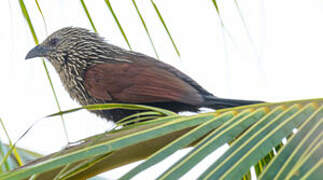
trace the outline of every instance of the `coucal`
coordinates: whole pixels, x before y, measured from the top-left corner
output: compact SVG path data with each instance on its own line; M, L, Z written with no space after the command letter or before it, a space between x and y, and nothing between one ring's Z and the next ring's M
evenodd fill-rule
M67 27L59 30L50 35L46 40L28 52L26 59L37 57L43 57L47 58L57 71L64 86L72 98L77 100L82 105L105 103L127 103L148 105L166 109L176 112L185 111L191 111L196 112L202 107L206 107L214 109L218 109L258 103L262 103L262 101L256 101L225 99L216 97L203 88L195 81L177 69L152 57L132 51L127 50L108 43L96 33L94 33L82 28L72 27ZM114 109L116 110L103 110L91 111L102 117L115 122L129 115L139 112L134 110Z

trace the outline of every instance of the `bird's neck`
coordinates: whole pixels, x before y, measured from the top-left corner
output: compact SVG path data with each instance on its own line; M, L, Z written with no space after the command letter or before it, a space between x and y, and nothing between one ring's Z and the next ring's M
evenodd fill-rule
M85 105L89 104L93 104L93 102L87 102L88 96L89 96L84 86L84 75L86 68L91 65L90 64L86 62L82 62L82 60L75 60L71 61L70 59L59 60L49 59L52 64L56 70L65 88L68 92L72 99L79 101L80 104ZM65 57L63 58L67 58L69 57Z

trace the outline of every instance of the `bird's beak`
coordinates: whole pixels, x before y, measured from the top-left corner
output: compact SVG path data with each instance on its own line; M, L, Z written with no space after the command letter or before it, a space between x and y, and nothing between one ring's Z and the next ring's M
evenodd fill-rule
M48 52L48 48L46 48L40 45L37 45L37 46L30 50L26 56L25 58L26 60L29 59L36 57L42 57L46 56Z

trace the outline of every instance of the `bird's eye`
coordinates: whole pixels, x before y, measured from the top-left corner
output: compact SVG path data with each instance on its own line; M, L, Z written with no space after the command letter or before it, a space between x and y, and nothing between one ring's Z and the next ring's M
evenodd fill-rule
M56 46L58 42L58 39L56 38L54 38L50 40L49 43L51 46Z

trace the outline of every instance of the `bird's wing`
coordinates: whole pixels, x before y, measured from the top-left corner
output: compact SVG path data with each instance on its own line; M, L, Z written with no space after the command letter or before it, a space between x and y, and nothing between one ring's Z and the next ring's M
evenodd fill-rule
M203 99L197 90L189 84L165 69L153 65L149 63L148 64L136 63L108 63L104 64L98 64L90 67L85 73L85 87L89 94L95 98L107 101L134 103L172 102L173 101L196 105L200 104L203 100Z

